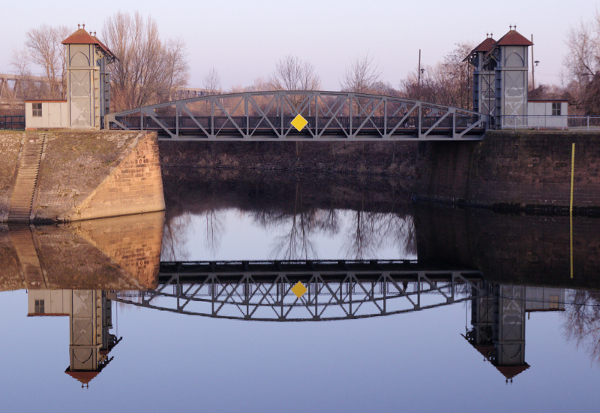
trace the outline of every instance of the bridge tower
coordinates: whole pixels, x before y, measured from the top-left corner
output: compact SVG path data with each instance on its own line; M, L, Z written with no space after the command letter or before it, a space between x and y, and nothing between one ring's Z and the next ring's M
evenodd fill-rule
M509 32L496 41L489 37L472 51L466 59L475 67L473 79L473 102L474 110L484 114L493 116L495 126L501 129L504 123L512 125L526 124L528 92L528 47L534 44L516 31L516 26L510 26Z
M74 129L100 129L105 115L109 113L110 101L109 76L106 66L114 61L115 55L101 42L97 38L86 31L85 25L61 42L67 47L67 91L68 113L68 127Z
M470 64L474 66L473 79L473 110L483 114L488 115L493 119L495 108L495 62L485 61L484 57L492 48L496 42L489 34L488 37L474 49L471 52L464 61L468 60Z

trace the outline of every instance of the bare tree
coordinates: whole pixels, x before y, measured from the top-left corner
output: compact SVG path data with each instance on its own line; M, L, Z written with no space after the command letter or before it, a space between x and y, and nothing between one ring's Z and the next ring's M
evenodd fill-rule
M406 79L401 82L400 93L406 97L429 102L468 109L472 108L472 91L471 87L472 77L472 68L467 62L463 62L464 57L468 55L474 46L468 43L459 43L454 50L444 57L444 61L432 66L425 67L423 74L419 77L417 71L410 73Z
M218 73L214 67L212 67L204 78L204 88L208 93L213 94L220 93L221 89L220 77Z
M146 19L138 12L133 14L118 12L106 20L103 29L103 36L107 45L118 58L111 69L111 102L114 106L114 110L122 110L134 108L150 104L168 101L175 88L186 86L189 74L189 70L186 58L186 46L183 40L178 39L164 41L160 39L157 23L150 16Z
M372 93L376 87L380 82L381 73L378 67L374 62L372 57L368 54L363 55L352 60L346 68L346 72L343 79L340 82L340 84L342 91L359 93Z
M597 11L592 22L580 22L578 26L571 27L568 33L565 41L569 51L563 60L563 65L567 76L568 90L572 93L574 100L572 103L578 108L588 114L599 114L600 106L600 96L597 94L600 88L600 14Z
M277 62L275 70L268 79L268 85L271 90L319 90L321 87L320 77L316 74L314 68L310 63L301 61L298 57L292 56L287 56Z
M59 99L65 98L66 90L66 49L61 43L70 33L69 27L63 26L53 27L44 25L39 28L29 30L26 35L26 47L28 51L28 55L27 62L31 62L39 67L43 70L49 86L49 95L43 97Z

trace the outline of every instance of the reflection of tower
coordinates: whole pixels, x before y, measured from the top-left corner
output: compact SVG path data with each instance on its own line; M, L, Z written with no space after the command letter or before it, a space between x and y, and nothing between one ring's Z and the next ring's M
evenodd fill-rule
M507 381L530 367L525 361L525 295L526 287L522 286L498 285L494 285L493 323L492 328L494 345L495 349L490 360L493 365L506 377Z
M477 295L474 290L471 302L471 319L472 329L468 331L465 338L487 359L490 357L494 349L492 328L493 320L493 306L494 302L493 295L489 293ZM481 281L477 287L483 292L487 286L487 282Z
M530 366L525 362L525 291L526 287L481 283L488 288L479 288L487 293L479 295L473 289L472 308L472 329L464 336L469 342L476 349L505 376L507 382Z
M488 284L482 281L478 287L482 292L487 290L487 294L479 294L474 288L471 303L471 319L472 329L468 331L465 337L473 347L477 350L506 377L507 382L530 367L525 361L525 331L526 313L545 311L564 311L564 290L553 288L517 286L510 285Z
M112 308L111 301L106 298L106 292L101 290L29 290L29 316L68 315L70 320L70 364L65 372L82 383L82 387L90 382L112 359L107 355L120 340L108 332L112 327Z

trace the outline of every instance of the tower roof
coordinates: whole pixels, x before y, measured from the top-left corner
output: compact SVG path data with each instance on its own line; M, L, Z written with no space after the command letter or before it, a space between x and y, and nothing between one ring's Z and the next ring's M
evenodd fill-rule
M509 380L526 370L530 367L526 362L524 365L506 366L501 366L495 365L496 369L505 376L506 379Z
M99 371L71 371L67 368L68 369L64 372L79 381L83 384L87 384L99 374Z
M488 52L493 47L496 42L492 37L488 37L475 48L473 49L471 53L480 52Z
M85 29L81 28L72 34L62 41L62 44L95 44L100 45L97 39L89 34Z
M93 36L87 32L84 28L79 28L79 29L62 41L61 43L66 45L69 44L92 44L96 45L105 53L109 56L115 58L115 56L106 45L103 44L97 37Z
M531 46L534 44L515 30L511 28L511 30L499 39L490 49L485 55L486 58L491 54L493 50L500 46Z
M499 46L531 46L534 44L519 33L514 29L512 29L502 37L494 46L498 45Z
M493 47L496 42L492 37L488 37L476 47L467 55L463 61L463 62L467 60L475 53L481 52L486 53Z

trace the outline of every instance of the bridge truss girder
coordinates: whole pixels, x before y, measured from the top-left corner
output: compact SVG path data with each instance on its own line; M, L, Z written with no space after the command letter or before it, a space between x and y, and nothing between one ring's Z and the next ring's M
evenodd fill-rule
M365 271L306 271L258 272L252 271L230 272L222 271L208 272L188 271L182 270L161 275L158 288L144 292L115 292L110 295L113 300L138 306L177 313L218 318L279 322L320 321L366 318L412 312L451 304L472 299L475 292L481 288L482 273L475 271L411 270ZM298 281L302 281L308 291L298 298L291 289Z
M339 92L309 91L268 91L206 96L158 104L107 115L105 119L105 129L138 130L156 131L161 139L169 140L244 141L360 141L411 140L482 140L488 125L488 116L476 112L397 97ZM301 115L309 122L300 132L290 124L297 115Z

